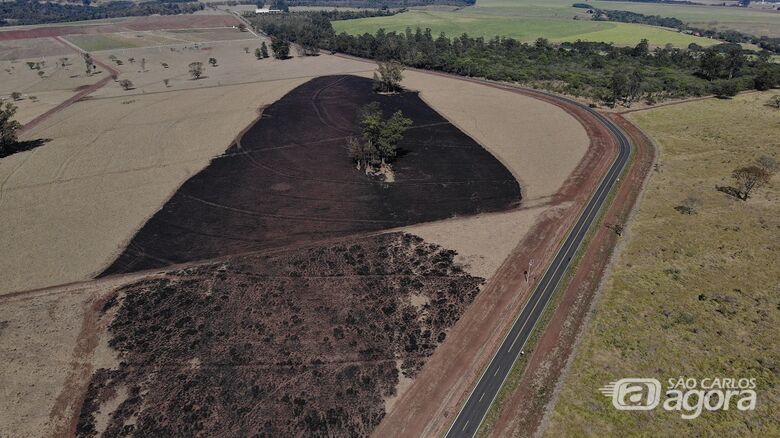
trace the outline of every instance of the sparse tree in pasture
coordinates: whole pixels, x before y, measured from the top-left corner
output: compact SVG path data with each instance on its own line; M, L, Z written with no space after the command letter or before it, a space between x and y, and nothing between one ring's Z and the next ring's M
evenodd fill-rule
M269 54L267 45L265 41L264 40L261 44L260 51L262 58L264 58L264 59L269 57Z
M128 57L128 61L130 64L134 64L135 60L135 58L134 57L130 57L129 59Z
M768 183L772 174L763 168L756 165L750 165L734 170L732 177L737 182L737 197L742 200L747 200L755 189L762 187Z
M189 64L189 72L193 80L197 80L198 79L202 76L203 72L203 64L200 62L193 62Z
M262 53L260 48L256 48L258 49L255 49L255 55L257 60L261 60L263 58Z
M247 27L244 23L240 23L238 26L238 30L241 32L245 32L247 31ZM248 51L247 52L248 54Z
M170 67L169 66L167 63L163 62L161 62L161 66L166 69Z
M145 58L142 58L140 62L140 67L142 72L145 72L146 70L146 62Z
M90 54L89 53L85 53L84 52L83 57L85 63L86 73L87 75L91 75L93 72L95 68L95 64Z
M272 39L271 47L273 52L273 56L277 59L285 60L289 58L290 49L290 45L287 41L277 38Z
M126 91L131 89L132 88L133 88L133 82L127 79L124 79L119 81L119 85Z
M41 78L43 78L45 76L45 72L41 70L40 69L37 73L37 75Z
M212 57L210 57L208 61L209 63L212 67L216 67L217 65L217 59Z
M16 91L11 93L11 98L15 101L17 101L21 100L22 95L23 94L17 91Z
M249 47L245 47L243 48L246 54L249 54L250 50L250 48Z
M167 87L165 88L169 87L169 79L167 78L163 80L164 84Z
M399 63L391 61L392 62L381 62L377 63L377 70L373 76L373 88L375 92L385 92L389 93L403 90L400 84L403 78L403 66Z
M767 105L771 107L776 109L780 109L780 95L776 95L771 97L767 103Z
M0 107L0 155L5 155L9 148L16 144L17 140L17 130L23 126L13 118L17 110L16 106L9 102L7 102L4 107Z
M62 57L58 59L62 68L66 68L69 64L68 65L69 58L67 57Z

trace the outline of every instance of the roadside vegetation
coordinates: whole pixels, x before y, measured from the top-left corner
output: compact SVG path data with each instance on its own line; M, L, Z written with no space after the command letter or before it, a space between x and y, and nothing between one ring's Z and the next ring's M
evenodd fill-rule
M319 13L292 13L264 17L253 22L259 29L277 38L297 43L310 48L319 48L382 61L394 61L408 66L441 71L466 76L513 82L585 98L612 106L619 105L630 106L641 99L651 104L665 99L707 95L732 96L741 91L753 89L766 90L780 85L780 65L770 61L771 52L746 50L737 44L723 44L709 48L692 45L685 49L666 47L651 49L650 42L645 40L633 47L617 47L611 44L582 42L555 44L541 38L530 44L507 38L496 37L488 40L464 34L454 39L444 35L434 36L430 30L407 28L404 33L386 32L381 29L374 34L352 35L345 33L336 34L327 16Z
M777 295L780 266L772 261L778 260L777 231L780 227L780 207L776 173L778 154L777 122L780 112L766 104L779 95L775 92L743 94L731 100L704 100L635 113L630 117L659 144L659 159L638 210L628 229L626 246L616 260L564 384L545 436L611 435L617 430L651 431L656 436L775 436L780 415L780 378L777 372L780 355L774 341L780 320ZM682 420L679 412L667 412L658 407L651 415L616 410L598 388L624 377L654 377L666 385L667 379L682 376L699 378L756 378L758 399L756 411L723 410L718 412L705 411L695 420ZM733 194L720 191L720 186L733 186L738 192ZM734 123L734 114L740 114L739 123Z

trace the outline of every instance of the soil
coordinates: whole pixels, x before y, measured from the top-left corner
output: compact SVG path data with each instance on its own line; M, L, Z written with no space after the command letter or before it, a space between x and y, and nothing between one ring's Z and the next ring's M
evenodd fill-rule
M189 435L292 436L362 436L370 432L384 415L384 399L393 395L400 376L414 377L427 358L447 336L447 331L476 296L484 279L468 275L454 260L455 253L408 234L390 233L268 255L240 256L217 262L172 272L125 286L109 294L99 314L109 328L108 344L118 352L118 366L96 370L91 377L75 431L77 436L116 435L151 436Z
M209 166L186 182L176 193L142 228L115 262L100 275L108 275L162 267L167 265L285 246L292 244L461 216L512 209L520 204L520 188L510 171L477 143L423 102L414 91L382 96L373 93L371 80L354 76L336 75L314 79L288 93L285 97L264 109L262 117L224 155L213 160ZM378 101L387 116L399 110L414 123L399 144L398 158L393 164L395 182L388 183L356 170L347 155L347 137L360 135L357 115L361 106Z
M505 401L499 417L491 432L491 436L510 437L520 437L533 436L539 431L546 413L554 404L558 385L565 376L565 370L576 347L578 338L584 327L594 299L612 259L615 247L621 238L608 226L616 224L625 225L643 187L655 156L653 143L637 128L619 114L609 114L610 118L627 133L635 147L635 156L628 173L624 176L615 198L606 213L601 225L592 237L575 273L564 290L557 307L546 328L540 327L544 332L532 354L515 391Z

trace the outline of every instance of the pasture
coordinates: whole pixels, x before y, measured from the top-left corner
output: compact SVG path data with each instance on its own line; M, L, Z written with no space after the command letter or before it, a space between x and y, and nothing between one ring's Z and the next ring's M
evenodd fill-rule
M503 7L475 7L453 12L444 11L412 10L389 17L375 17L352 20L333 21L333 27L338 32L346 32L352 34L374 33L381 28L391 31L402 32L408 27L430 28L435 36L442 32L451 37L458 36L464 32L474 36L492 37L497 35L514 38L523 41L532 41L542 36L554 42L583 40L611 42L618 45L635 45L643 38L648 39L651 45L660 46L670 43L679 47L685 47L691 43L707 46L714 44L713 40L691 36L667 29L633 24L590 21L573 7L570 14L553 14L545 10L540 11L540 15L517 15L513 13L519 9L512 8L506 15ZM574 21L575 14L582 18Z

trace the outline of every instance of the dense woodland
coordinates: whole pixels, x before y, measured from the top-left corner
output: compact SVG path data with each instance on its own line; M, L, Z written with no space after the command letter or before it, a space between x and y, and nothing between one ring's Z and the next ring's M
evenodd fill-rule
M154 0L137 3L130 1L115 1L95 6L90 5L88 0L81 4L44 3L33 0L16 0L8 2L0 2L0 26L40 24L133 16L162 15L169 15L191 13L204 9L204 4L187 0Z
M770 52L755 52L744 50L737 44L722 44L706 49L696 45L683 49L668 47L651 49L645 39L635 47L617 47L607 43L575 42L552 44L543 38L529 45L510 38L495 37L489 40L464 34L459 37L433 36L430 30L407 28L406 33L387 32L381 29L374 34L355 36L334 32L329 20L339 18L336 13L323 14L310 12L273 15L254 18L254 26L275 38L291 41L301 46L305 54L315 54L319 48L351 55L384 61L396 61L411 67L435 70L461 75L513 82L591 99L612 105L619 104L628 106L641 99L651 102L665 99L714 94L728 96L743 90L772 88L780 85L780 64L769 62Z

